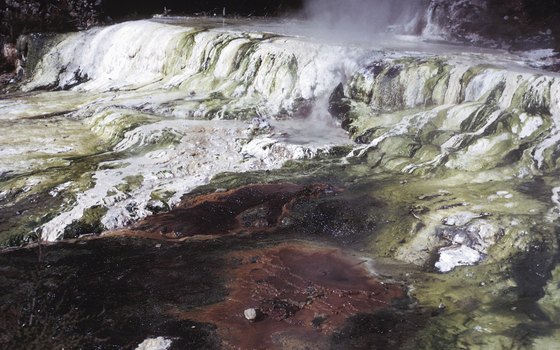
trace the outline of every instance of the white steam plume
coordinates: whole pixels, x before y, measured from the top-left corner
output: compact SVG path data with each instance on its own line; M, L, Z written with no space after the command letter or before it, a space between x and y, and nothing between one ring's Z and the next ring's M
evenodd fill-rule
M304 16L311 21L315 28L320 28L331 35L335 33L337 37L366 35L370 33L376 33L388 31L395 31L408 34L418 34L422 28L428 0L306 0L304 8Z

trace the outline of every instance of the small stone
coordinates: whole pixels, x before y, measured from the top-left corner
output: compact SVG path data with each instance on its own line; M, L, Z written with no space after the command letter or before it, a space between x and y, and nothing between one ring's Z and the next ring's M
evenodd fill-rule
M292 224L293 222L293 220L292 219L288 217L284 217L283 219L282 217L281 224L283 226L288 226Z
M255 321L257 318L257 310L253 308L249 308L249 309L244 310L244 315L247 320L251 321Z

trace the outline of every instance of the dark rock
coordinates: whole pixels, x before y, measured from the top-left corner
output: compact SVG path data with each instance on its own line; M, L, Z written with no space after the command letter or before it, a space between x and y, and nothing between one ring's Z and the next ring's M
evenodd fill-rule
M310 116L312 114L314 105L314 101L301 98L299 98L294 101L292 108L290 112L290 116L298 118L306 118Z
M142 236L153 236L171 239L204 235L225 235L239 233L261 232L274 230L281 226L284 218L289 214L294 202L301 200L307 202L317 198L334 194L336 191L331 185L319 184L308 186L303 186L292 184L263 184L261 185L251 185L224 192L214 192L209 194L196 196L188 196L174 209L167 213L155 215L144 220L133 226L127 234Z
M174 339L174 349L217 349L219 345L214 326L203 323L177 319L166 311L170 308L186 309L217 302L223 299L227 292L224 288L219 275L223 261L223 245L204 243L177 247L165 244L159 249L154 249L151 240L109 239L103 240L83 241L81 245L64 243L54 246L38 247L0 254L1 266L14 266L15 270L0 270L0 325L0 349L41 349L69 348L76 349L133 349L150 335L161 336Z
M389 312L385 309L375 313L367 313L359 314L349 319L344 328L337 332L332 337L333 349L399 349L408 339L402 335L413 333L419 330L418 325L422 323L429 315L417 313L413 315L395 312Z
M0 72L14 71L20 67L24 68L28 58L28 40L26 36L18 40L19 35L42 32L59 32L85 29L102 23L101 0L71 0L59 1L55 3L37 0L6 0L4 6L0 6L0 34L2 38L0 42L14 44L18 41L17 46L17 54L20 62L11 61L0 58ZM32 69L39 57L33 57L31 61Z
M330 336L337 330L344 329L347 320L357 314L389 309L388 313L401 312L395 305L402 300L408 309L413 303L400 283L379 280L373 276L360 259L338 248L302 241L283 243L271 240L249 241L234 237L200 241L170 242L161 241L156 249L152 240L121 237L84 240L3 252L0 256L0 349L40 348L133 349L148 337L164 337L173 340L173 349L216 349L225 344L235 348L272 348L280 339L328 348ZM256 322L247 322L243 315L247 307L255 307L257 316Z
M331 115L336 118L342 122L342 127L347 130L349 125L349 118L348 114L351 109L351 100L346 97L344 93L343 83L340 83L335 89L332 93L329 98L329 105L328 110Z
M560 50L560 3L556 1L508 0L457 1L441 0L430 0L427 22L433 24L442 29L447 38L479 45L492 46L515 50L526 50L546 47Z

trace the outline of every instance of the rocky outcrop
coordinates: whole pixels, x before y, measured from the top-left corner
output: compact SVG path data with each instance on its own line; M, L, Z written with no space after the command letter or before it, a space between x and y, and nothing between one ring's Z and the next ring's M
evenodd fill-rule
M557 2L518 0L513 1L495 0L463 0L459 1L437 0L431 0L427 12L427 25L423 34L487 46L495 46L517 50L522 50L549 47L560 48L559 42L560 34L560 6Z
M27 53L26 46L18 45L17 50L15 45L20 35L31 33L59 32L85 29L104 22L102 15L101 0L62 0L55 3L42 0L5 0L4 6L0 5L0 60L0 73L6 73L0 79L0 83L22 78Z
M0 16L2 19L0 27L1 33L8 36L11 42L15 41L20 34L34 32L79 30L87 28L102 22L102 15L101 0L69 0L59 1L55 4L47 1L39 0L6 0L4 8L0 9Z

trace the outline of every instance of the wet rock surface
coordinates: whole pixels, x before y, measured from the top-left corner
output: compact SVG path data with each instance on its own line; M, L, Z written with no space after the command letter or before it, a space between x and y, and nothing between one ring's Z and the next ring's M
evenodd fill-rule
M351 317L360 314L368 314L375 318L374 314L380 310L394 310L398 304L405 308L409 302L402 285L395 283L386 283L373 277L367 269L367 260L360 260L334 248L288 243L271 248L244 251L227 256L231 261L227 274L230 280L227 284L229 295L223 302L190 311L177 313L182 319L193 319L199 322L216 324L226 347L246 349L265 349L293 347L326 348L338 332L343 332ZM244 309L247 305L257 312L252 323L244 319ZM358 344L362 348L368 345Z
M106 349L118 348L133 349L152 344L168 345L170 349L199 348L283 349L288 348L385 348L390 345L403 344L414 336L431 315L430 306L416 307L403 279L376 275L378 264L345 246L364 241L361 206L380 205L376 199L353 194L350 198L336 186L319 183L304 184L286 183L252 184L226 191L218 179L212 190L185 196L177 209L151 217L130 229L109 233L109 237L73 240L52 245L42 245L4 252L0 257L1 310L6 331L0 335L1 345L45 343ZM189 228L191 235L183 235L180 240L160 234L162 220L171 227ZM345 209L346 219L324 208ZM347 231L342 241L329 233ZM351 207L361 213L348 216ZM197 239L197 234L205 236L204 240ZM253 225L256 219L264 224Z
M521 0L510 1L498 0L464 0L460 1L432 0L428 5L426 26L424 32L427 36L441 37L484 46L498 47L510 50L529 50L547 48L555 49L557 54L560 47L560 28L558 24L560 17L560 8L558 2L543 0L539 1ZM558 65L557 61L551 64L550 69L558 70Z
M219 343L215 335L215 326L173 319L162 312L161 308L168 304L174 304L187 308L219 301L227 294L219 274L223 261L220 256L224 245L213 243L195 244L191 247L164 244L158 249L152 240L110 239L87 241L42 247L41 257L38 262L37 248L2 254L2 326L1 342L3 348L36 347L74 347L107 349L118 348L134 349L147 338L163 336L173 340L173 348L216 348ZM131 254L120 254L124 249Z
M220 191L206 195L188 196L175 208L169 212L152 216L132 226L132 234L155 234L170 239L177 239L195 236L207 236L242 233L260 232L272 230L289 225L290 219L290 212L295 204L300 201L310 201L316 198L333 195L340 190L330 185L320 184L305 186L293 184L265 184L261 185L252 185L228 191Z
M170 349L195 348L248 348L421 349L477 342L482 335L486 344L532 342L535 338L544 345L551 341L534 327L552 330L547 317L556 309L553 277L557 279L554 236L544 230L540 244L534 231L525 253L507 248L512 241L523 245L523 237L509 231L477 266L459 266L445 274L430 273L435 263L426 255L428 265L423 272L409 265L401 267L386 265L352 249L369 247L376 257L414 255L423 245L410 245L427 234L446 238L425 246L435 254L448 239L470 234L467 227L481 220L494 220L495 216L480 218L477 211L467 216L468 204L453 206L460 189L454 188L439 192L427 189L420 182L377 180L348 184L343 192L325 193L326 185L281 183L245 185L237 188L231 186L235 178L240 184L266 175L262 174L226 175L217 178L212 185L184 198L183 209L206 205L240 204L237 210L205 211L214 215L179 215L171 210L165 223L204 227L209 222L224 222L223 230L242 227L235 218L247 209L275 203L277 208L285 208L295 224L253 227L244 234L224 234L212 225L212 235L174 239L135 228L111 233L112 237L79 240L50 245L7 251L0 255L2 298L0 302L8 331L0 336L5 345L27 342L39 328L47 325L49 339L64 344L94 344L99 348L135 348L148 339L164 338L172 341ZM339 209L353 207L361 214L354 216L329 215L325 205ZM326 232L346 231L351 240L339 240ZM363 236L363 221L374 219L378 223ZM333 176L334 168L313 175L314 180ZM270 176L290 177L291 170L285 168ZM401 201L417 204L412 212L408 205L395 205ZM506 335L518 328L524 332L516 337ZM500 308L505 314L496 319L494 308ZM348 180L340 172L335 183ZM376 187L375 196L363 196ZM307 225L302 225L298 218L307 218ZM247 206L242 206L240 198L247 199Z
M413 335L424 321L428 311L415 310L403 284L373 276L369 260L360 258L355 253L319 243L290 240L290 234L271 237L264 236L251 240L241 237L228 237L211 240L175 242L127 237L102 238L31 247L1 254L0 261L3 267L0 273L2 293L0 304L4 332L0 334L1 346L30 345L78 347L105 349L119 348L132 349L154 343L169 345L169 349L197 348L204 349L227 348L264 349L308 346L312 348L339 347L368 348L372 338L379 337L386 343L401 343ZM255 310L252 321L246 320L247 308ZM373 330L375 335L370 334L372 320L378 320ZM401 331L390 334L392 327ZM385 323L389 314L392 321Z

